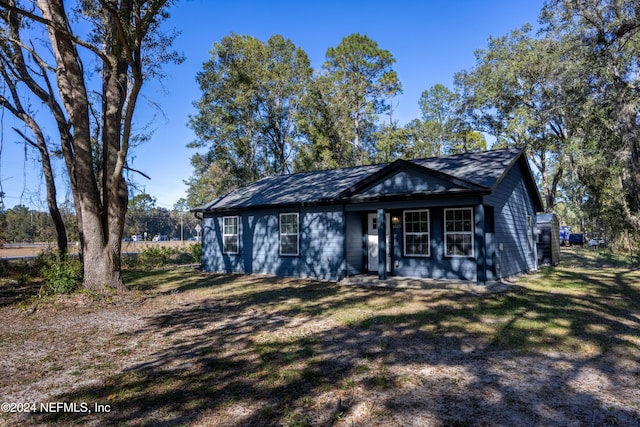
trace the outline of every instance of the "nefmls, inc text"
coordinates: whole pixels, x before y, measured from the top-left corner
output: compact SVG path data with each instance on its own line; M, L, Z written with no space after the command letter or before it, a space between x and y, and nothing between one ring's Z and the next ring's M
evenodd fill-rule
M108 413L112 410L111 405L99 403L90 404L86 402L58 402L43 402L37 403L33 402L29 403L25 402L16 402L12 403L8 402L3 402L1 408L3 413L24 413L28 412L35 413L93 413Z
M99 413L107 413L111 411L111 406L107 404L94 403L93 405L90 405L86 402L49 402L40 404L40 412L47 413L90 413L94 412Z

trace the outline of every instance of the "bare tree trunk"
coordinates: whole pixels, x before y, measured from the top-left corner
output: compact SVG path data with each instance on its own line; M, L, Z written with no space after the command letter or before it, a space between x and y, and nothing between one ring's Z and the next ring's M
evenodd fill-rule
M640 213L640 149L638 139L635 137L628 137L628 141L630 157L630 177L634 187L630 193L636 197L634 201L636 205L634 208ZM630 134L635 136L637 132Z
M62 99L73 127L73 139L71 143L73 152L73 160L67 159L67 166L73 162L73 170L67 171L73 176L71 180L76 203L81 239L83 263L83 284L85 288L100 290L107 288L122 290L126 289L120 271L120 239L114 242L113 235L121 236L122 230L117 231L118 223L111 224L109 220L112 209L121 210L118 205L122 201L109 199L110 191L101 194L94 171L88 95L85 84L83 67L77 50L72 40L65 31L69 26L63 4L58 0L39 0L38 4L45 18L54 24L47 26L58 67L66 71L57 73L59 89L63 95ZM111 153L103 151L103 157L108 157ZM109 172L102 170L103 176ZM120 193L120 188L116 188L116 192ZM103 196L108 203L103 203Z
M58 252L59 251L62 256L67 253L67 247L68 245L65 225L57 204L57 194L51 162L48 150L44 141L38 143L38 147L41 155L41 160L46 186L46 194L49 211L56 230Z
M154 59L145 55L145 49L164 51L164 47L170 44L172 37L159 34L159 22L166 17L161 11L168 5L168 0L150 0L141 3L133 0L82 2L72 8L74 15L77 11L93 27L87 31L91 37L87 40L74 33L63 0L36 0L27 8L22 8L13 0L0 0L2 17L15 32L8 42L2 45L4 55L1 66L16 68L8 74L25 84L50 110L57 124L62 151L71 186L80 236L85 288L98 289L125 289L120 270L121 242L128 199L127 186L123 176L123 169L127 158L132 129L133 114L143 81L143 67L147 76L152 76L163 59ZM102 122L93 123L92 107L82 59L86 52L93 54L102 80ZM55 65L49 64L37 54L33 44L23 43L20 30L27 24L23 19L43 25L47 30L51 45L46 47L46 58L54 57ZM50 207L55 203L55 187L48 187ZM21 51L29 52L29 59L40 68L35 70L31 61L27 67ZM43 164L43 171L47 177L54 177L49 164ZM98 129L93 139L92 124ZM57 85L53 84L54 74Z
M562 178L564 172L564 168L558 167L556 171L553 175L551 186L549 190L548 196L546 202L546 208L545 212L549 213L553 213L555 209L555 201L557 193L558 186Z

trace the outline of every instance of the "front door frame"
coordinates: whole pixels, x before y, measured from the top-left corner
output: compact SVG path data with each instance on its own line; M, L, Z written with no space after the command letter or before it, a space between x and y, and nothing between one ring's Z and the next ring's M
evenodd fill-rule
M373 272L380 273L380 268L378 260L378 255L380 251L379 238L380 230L378 229L379 213L372 213L368 212L366 216L366 236L367 272ZM391 238L391 224L390 213L385 212L386 244L386 272L391 272L392 261ZM375 261L371 262L373 257L375 257Z

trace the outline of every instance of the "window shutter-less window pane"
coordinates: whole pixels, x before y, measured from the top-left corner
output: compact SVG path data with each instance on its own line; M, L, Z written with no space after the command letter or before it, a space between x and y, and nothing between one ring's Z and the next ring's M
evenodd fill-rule
M404 211L404 250L405 256L430 256L430 235L429 210L417 210L415 211Z
M466 257L474 257L473 240L473 208L457 208L455 209L445 209L445 255L453 257L459 256Z
M239 223L237 215L236 217L223 217L223 251L226 253L235 254L239 253L239 236L238 225Z
M286 214L280 214L280 255L299 255L299 215L296 213L288 213Z

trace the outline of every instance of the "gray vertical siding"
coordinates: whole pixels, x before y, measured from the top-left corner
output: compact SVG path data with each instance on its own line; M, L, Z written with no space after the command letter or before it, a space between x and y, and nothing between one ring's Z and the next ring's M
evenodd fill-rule
M345 277L344 252L344 227L342 207L330 207L324 208L318 207L301 211L301 255L298 259L300 264L293 274L304 277L314 277L329 280L340 280Z
M223 254L222 237L222 218L230 214L206 214L204 219L203 260L203 269L208 272L243 273L260 273L284 276L312 277L329 280L338 280L344 277L346 267L343 262L344 247L343 230L343 216L341 208L325 208L273 209L238 213L240 220L240 249L237 255ZM298 212L300 221L299 256L285 256L279 254L279 213Z
M493 238L493 245L495 249L495 270L498 278L507 277L530 271L536 269L536 249L534 243L532 252L529 249L527 231L527 215L531 216L535 227L535 209L530 195L523 180L522 171L519 164L511 169L493 194L485 198L485 203L494 207L495 232Z
M242 247L244 246L245 228L241 217L239 227L239 236L240 254L227 254L223 252L222 225L223 217L232 215L219 215L213 216L206 214L203 220L203 236L202 243L203 247L202 264L203 270L209 272L218 272L237 273L244 272L244 262L242 256Z
M360 212L345 212L346 218L346 240L345 244L346 252L346 270L348 275L353 275L365 273L365 265L364 226L362 215Z

